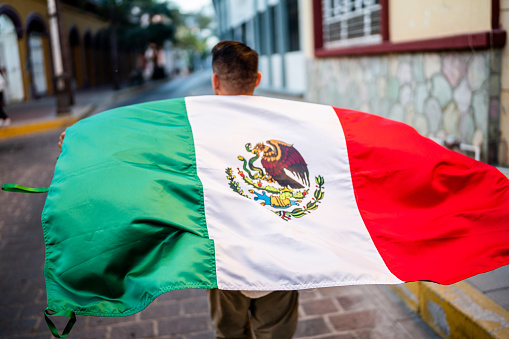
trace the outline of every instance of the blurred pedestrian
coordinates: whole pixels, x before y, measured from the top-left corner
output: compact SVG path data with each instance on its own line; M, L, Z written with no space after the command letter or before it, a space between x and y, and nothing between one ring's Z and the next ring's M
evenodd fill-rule
M11 120L6 113L4 109L4 103L5 105L4 98L4 93L6 86L6 81L4 75L5 69L1 67L0 72L0 126L5 126L10 125L11 121Z

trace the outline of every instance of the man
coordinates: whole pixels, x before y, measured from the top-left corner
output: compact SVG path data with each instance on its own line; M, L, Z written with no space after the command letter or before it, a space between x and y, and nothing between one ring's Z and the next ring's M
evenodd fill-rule
M298 291L232 291L213 289L208 291L211 316L216 330L216 338L227 339L244 339L252 338L252 331L257 339L290 339L295 332L298 320ZM236 41L221 41L212 50L212 66L213 70L212 81L213 90L216 95L247 95L252 96L261 79L261 74L258 70L258 53L244 44ZM62 132L58 145L61 147L66 132Z
M216 331L216 338L252 338L251 331L253 331L257 339L280 339L291 338L295 332L298 318L298 291L290 291L260 292L252 291L230 291L214 289L208 291L211 315ZM212 50L212 66L213 70L212 81L213 90L216 95L253 95L255 89L261 81L261 74L258 70L258 54L253 50L244 44L236 41L220 41Z

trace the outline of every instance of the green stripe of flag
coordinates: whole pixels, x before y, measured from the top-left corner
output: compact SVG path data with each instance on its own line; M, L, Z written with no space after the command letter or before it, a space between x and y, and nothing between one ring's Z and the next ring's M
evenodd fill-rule
M42 216L46 248L46 261L45 270L49 309L56 311L73 311L77 314L104 316L124 316L139 312L159 295L170 290L193 287L200 288L217 288L213 241L209 239L205 217L202 185L197 176L193 138L186 112L184 99L173 99L114 109L83 120L67 130L63 151L58 161Z

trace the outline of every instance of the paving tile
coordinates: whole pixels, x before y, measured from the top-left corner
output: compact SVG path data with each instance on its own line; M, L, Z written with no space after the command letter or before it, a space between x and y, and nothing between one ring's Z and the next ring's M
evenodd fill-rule
M324 336L326 337L320 336L319 339L358 339L358 336L354 333L343 333L341 334L336 334L329 336Z
M413 317L403 320L398 321L398 325L404 329L408 335L408 337L412 336L412 339L421 339L432 338L439 339L440 337L433 332L428 326L424 324L424 322L415 315Z
M366 286L369 291L370 297L375 303L377 309L385 315L394 321L406 319L414 314L403 302L388 286L383 285L381 286L373 285L371 286Z
M53 335L49 334L49 331L48 334L39 334L23 336L16 336L15 339L53 339L54 337Z
M211 329L211 321L209 316L198 316L194 317L178 317L170 319L158 321L158 329L160 335L172 335L177 334L199 332Z
M76 339L102 339L107 338L108 329L104 328L96 328L92 329L90 328L86 328L88 329L78 330L73 329L69 337L69 338Z
M152 319L166 317L176 316L180 314L180 310L181 306L180 303L174 302L157 303L153 302L144 310L140 313L141 319Z
M184 338L188 339L214 339L215 337L215 332L211 330L205 332L189 335Z
M309 299L318 298L320 297L320 294L317 288L312 290L303 290L299 291L299 299L300 301Z
M195 298L186 300L181 302L182 307L184 312L184 314L191 314L195 315L202 314L209 314L209 307L208 298L204 297L199 297L201 298Z
M4 322L9 321L13 319L19 318L22 308L20 305L10 305L8 306L0 306L0 330L1 328L1 323Z
M360 339L408 339L409 337L407 333L403 333L393 326L375 326L377 327L366 329L361 329L355 332ZM413 339L413 335L411 338Z
M509 265L506 265L495 270L474 276L466 280L473 285L478 289L483 292L487 292L496 289L504 288L509 286Z
M486 295L503 307L507 310L509 310L509 287L501 289L500 289L487 292Z
M354 295L344 295L336 298L337 300L345 311L352 311L372 309L376 308L376 305L373 299L368 295L352 294Z
M149 321L143 322L137 322L131 323L124 325L112 326L110 333L110 339L121 339L134 338L149 337L154 335L154 326L153 322Z
M321 315L329 313L334 313L339 311L337 307L331 298L326 298L328 299L308 300L301 301L301 306L304 311L305 315Z
M319 317L318 318L306 319L299 321L296 332L294 336L295 338L313 336L323 334L331 333L330 329L327 326L323 318Z
M376 311L368 310L353 312L343 314L333 315L329 317L329 319L334 328L339 331L344 331L357 329L364 328L368 327L369 328L375 327L377 314Z
M28 291L21 293L16 290L11 289L7 290L3 289L2 291L2 295L0 299L0 306L19 305L33 305L40 292L38 290L34 290Z
M6 336L8 338L15 335L23 335L32 334L38 320L31 318L27 319L11 319L11 321L4 322L0 323L0 332L2 336Z
M44 304L37 303L26 306L26 307L23 308L21 313L20 318L35 317L42 317L44 316L44 312L47 306L45 302Z
M106 326L115 324L120 323L126 323L135 320L136 314L134 315L123 317L102 317L90 316L88 320L88 326L91 327L95 327Z
M362 290L360 286L339 286L341 287L336 287L322 288L317 291L323 296L338 296L349 295L362 294Z
M206 290L202 289L179 289L181 290L176 290L165 293L159 296L156 300L157 301L162 301L179 300L189 298L193 298L202 296L206 296L207 294Z

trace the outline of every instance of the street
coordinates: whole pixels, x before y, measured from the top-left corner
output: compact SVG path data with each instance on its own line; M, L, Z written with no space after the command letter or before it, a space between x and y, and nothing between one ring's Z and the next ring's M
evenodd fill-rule
M52 338L44 319L43 313L46 307L44 273L44 241L40 218L46 194L30 194L12 193L0 191L0 269L2 276L0 280L0 338ZM411 312L384 286L347 286L301 292L298 329L295 338L331 339L360 338L437 338L416 315ZM161 296L143 311L131 316L120 318L106 318L86 316L79 316L69 338L154 338L207 339L215 337L209 316L207 299L205 290L190 289L170 292ZM33 187L45 187L50 185L56 160L59 154L57 143L60 130L46 132L8 139L0 140L0 184L10 183ZM147 91L125 96L114 102L99 106L98 111L148 101L212 93L210 86L210 70L202 70L189 76L161 83ZM61 332L66 323L59 321L57 326Z
M211 86L211 69L206 69L196 72L187 77L180 77L170 82L165 82L161 85L147 92L143 92L136 95L119 100L103 108L102 110L145 102L159 100L177 98L194 95L212 95L213 93Z

